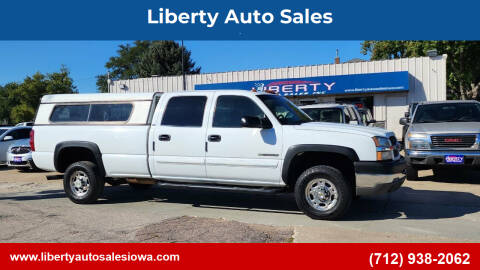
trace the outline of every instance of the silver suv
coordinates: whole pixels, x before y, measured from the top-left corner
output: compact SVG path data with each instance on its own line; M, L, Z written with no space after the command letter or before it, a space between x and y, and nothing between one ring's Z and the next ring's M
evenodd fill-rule
M479 145L480 135L480 103L476 101L445 101L443 102L429 102L419 103L412 118L404 118L400 119L400 124L408 126L405 142L405 148L407 163L407 179L412 180L418 179L418 170L427 169L433 169L434 174L439 174L448 170L458 170L467 167L476 168L480 168L480 149Z

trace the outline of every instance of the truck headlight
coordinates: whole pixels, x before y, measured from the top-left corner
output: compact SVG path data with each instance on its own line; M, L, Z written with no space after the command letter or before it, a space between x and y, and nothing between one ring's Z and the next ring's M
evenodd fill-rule
M428 136L426 134L418 133L409 133L408 132L407 137L406 149L415 150L421 150L430 149L430 144Z
M375 144L376 148L376 155L377 161L390 160L394 159L393 158L393 147L390 140L388 138L384 137L377 136L372 138Z

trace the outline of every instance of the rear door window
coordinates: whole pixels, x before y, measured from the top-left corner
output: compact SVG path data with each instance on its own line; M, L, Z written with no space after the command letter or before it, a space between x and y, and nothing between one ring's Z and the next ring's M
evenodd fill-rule
M203 123L203 119L206 101L207 101L207 96L176 96L178 97L173 97L169 100L164 113L162 120L161 125L167 126L188 127L201 127Z

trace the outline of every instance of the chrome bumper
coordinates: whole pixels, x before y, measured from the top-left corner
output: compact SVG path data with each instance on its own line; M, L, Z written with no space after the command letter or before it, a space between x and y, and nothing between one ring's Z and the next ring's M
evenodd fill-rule
M373 195L392 192L398 189L404 182L406 178L404 174L406 163L405 159L403 157L400 159L395 161L385 162L355 162L356 180L356 195L362 196L365 195Z
M407 164L412 165L429 167L442 166L451 166L453 165L444 163L444 157L447 155L464 155L464 164L461 165L480 167L480 151L476 150L438 150L406 150L407 158Z

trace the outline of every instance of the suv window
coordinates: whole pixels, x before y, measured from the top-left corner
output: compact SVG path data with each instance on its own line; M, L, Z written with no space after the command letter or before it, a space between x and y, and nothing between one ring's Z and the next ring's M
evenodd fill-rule
M323 122L344 123L343 114L341 109L337 108L307 108L302 110L307 113L313 120Z
M203 122L204 111L207 98L206 96L179 96L177 97L173 97L169 100L162 120L161 125L184 127L201 127Z
M90 105L56 105L51 115L50 120L52 122L72 122L87 121L89 109Z
M31 128L26 128L22 129L17 129L13 130L10 132L5 135L7 136L12 136L14 140L26 139L30 138L30 134Z
M126 121L129 119L133 106L132 104L92 104L90 113L88 121Z
M265 114L250 98L242 96L226 95L222 95L217 98L215 113L213 119L212 127L231 128L237 128L242 127L241 118L245 116L257 117L261 118L265 118Z

